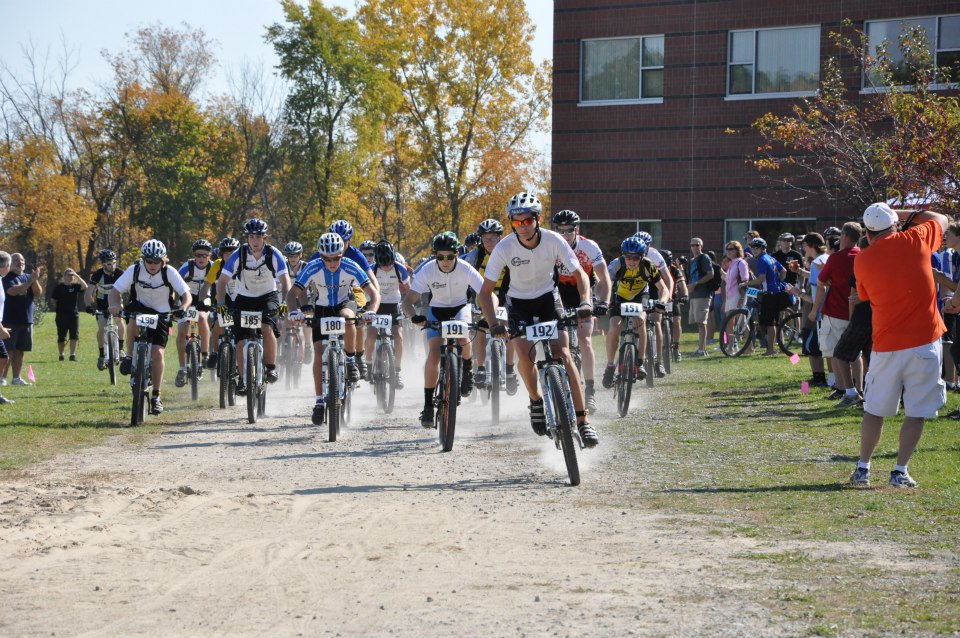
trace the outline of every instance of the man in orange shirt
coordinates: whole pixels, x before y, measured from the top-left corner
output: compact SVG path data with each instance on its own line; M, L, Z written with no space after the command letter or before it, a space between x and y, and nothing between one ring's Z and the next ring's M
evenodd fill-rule
M925 419L935 417L946 401L946 387L941 377L942 353L940 338L946 330L937 308L936 290L931 264L931 254L940 248L948 221L944 215L928 211L893 211L885 202L869 205L864 214L864 224L870 244L853 263L860 301L870 301L873 312L873 353L865 384L864 413L861 426L861 445L859 461L850 481L855 485L869 485L871 456L880 438L885 417L897 415L902 392L905 417L901 429L897 461L889 481L893 487L915 487L916 483L908 474L907 464L922 434ZM898 225L901 216L906 216L905 226L916 225L901 232Z

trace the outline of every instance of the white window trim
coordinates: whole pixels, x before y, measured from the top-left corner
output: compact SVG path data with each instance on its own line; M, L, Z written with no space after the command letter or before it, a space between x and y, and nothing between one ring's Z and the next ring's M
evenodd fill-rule
M737 29L728 31L727 38L726 72L725 87L725 101L735 101L765 99L779 99L803 97L816 96L817 90L810 91L767 93L756 93L756 71L757 67L756 52L756 34L763 31L784 31L794 29L802 29L817 28L822 31L822 24L807 24L805 25L794 25L779 27L768 27L752 29ZM753 68L751 94L730 94L730 67L734 64L729 60L732 46L732 37L734 33L745 33L750 32L754 34L754 45ZM820 74L819 51L818 53L818 67L817 71L819 83Z
M872 23L889 22L897 22L901 23L925 19L934 19L937 23L938 31L935 35L938 41L934 43L933 58L934 67L936 68L936 60L938 52L945 52L960 51L958 48L938 48L939 41L939 19L950 17L960 17L960 13L948 13L946 14L920 15L907 17L867 20L863 21L863 34L867 33L868 25ZM867 86L866 73L861 71L861 87L860 94L876 94L890 92L892 87ZM936 83L929 86L929 90L954 90L960 87L958 83ZM911 85L898 85L897 88L909 91L913 90Z
M619 40L640 40L640 56L637 79L639 92L642 97L642 74L644 70L658 69L665 70L665 65L646 67L642 66L643 46L643 39L648 38L654 38L658 37L664 39L664 54L665 56L666 40L665 34L647 34L639 35L593 38L585 38L580 41L578 93L578 106L583 107L652 104L663 104L664 97L648 98L605 100L583 100L584 45L588 42L595 42Z

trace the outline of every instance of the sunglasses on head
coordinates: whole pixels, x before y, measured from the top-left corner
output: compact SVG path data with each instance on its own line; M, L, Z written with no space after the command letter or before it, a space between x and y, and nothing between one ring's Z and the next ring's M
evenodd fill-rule
M342 255L338 255L334 256L321 256L323 261L329 263L334 263L338 262L342 260Z
M436 260L439 261L453 261L458 257L455 255L449 254L445 255L437 254L436 256Z
M143 260L145 264L150 265L157 265L162 263L162 260L156 259L144 258Z
M511 219L511 223L513 226L518 228L523 227L531 226L536 223L536 219L532 217L531 218L519 219Z

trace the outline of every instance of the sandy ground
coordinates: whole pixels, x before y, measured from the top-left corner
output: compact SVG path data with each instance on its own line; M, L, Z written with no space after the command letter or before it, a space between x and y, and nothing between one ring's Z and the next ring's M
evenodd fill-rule
M490 427L486 407L465 402L454 451L440 453L434 434L415 422L422 396L418 379L410 373L393 415L361 409L337 443L326 443L325 430L308 424L312 398L271 389L267 419L250 426L240 408L212 411L203 421L178 424L140 446L120 442L55 459L0 487L0 636L131 636L347 635L458 636L795 635L798 629L759 603L776 584L741 559L758 541L708 534L705 527L645 509L635 487L636 460L617 453L618 441L603 429L603 415L596 419L603 439L599 448L581 452L582 486L568 487L560 453L530 430L523 400L510 400L508 421ZM357 406L375 404L366 385L356 395Z

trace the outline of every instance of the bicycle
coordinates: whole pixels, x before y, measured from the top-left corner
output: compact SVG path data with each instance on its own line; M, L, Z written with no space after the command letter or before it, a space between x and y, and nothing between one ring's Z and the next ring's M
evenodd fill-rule
M111 385L116 386L117 370L120 358L119 337L119 330L113 316L108 312L96 311L96 315L104 317L105 321L103 332L103 340L106 357L105 362L105 366L108 371Z
M485 374L482 387L477 389L482 398L487 398L490 402L492 423L495 425L500 423L500 408L501 396L506 392L506 339L502 337L497 337L487 334L485 349ZM501 306L496 308L496 320L507 321L507 309Z
M792 356L794 352L802 348L801 330L803 325L803 314L798 311L785 313L778 322L776 329L776 336L778 345L782 352L788 356Z
M185 311L184 318L189 322L187 339L185 345L185 358L187 366L187 375L191 391L191 399L196 402L199 397L199 380L202 374L200 339L198 323L199 319L199 310L194 306Z
M673 352L673 322L672 317L673 301L668 301L665 305L665 310L660 313L661 319L661 329L663 338L660 350L661 355L660 359L667 374L672 374Z
M340 433L341 423L346 421L349 417L351 397L354 384L347 382L346 367L346 355L343 348L347 318L337 316L320 318L320 333L324 338L322 374L328 429L328 442L335 442ZM351 321L358 321L352 317Z
M392 332L394 317L390 315L376 315L371 322L371 327L376 330L376 338L374 352L374 356L371 367L370 376L378 406L387 414L392 413L394 408L396 387L396 375L395 352Z
M305 344L303 336L302 323L288 318L284 330L284 336L281 346L280 362L282 366L285 385L286 389L295 388L299 386L302 369L305 362Z
M130 381L132 392L132 400L130 426L136 426L143 423L152 382L152 339L161 319L168 322L173 313L162 313L150 314L132 313L123 315L128 318L135 314L135 323L138 329L134 343Z
M238 374L235 356L235 343L233 333L234 320L232 315L228 313L218 317L222 330L219 340L217 366L216 372L219 382L219 403L221 409L235 405Z
M439 331L442 340L440 346L439 378L435 388L433 401L435 409L434 426L437 430L442 451L447 452L452 450L455 436L456 416L461 397L460 393L462 374L462 347L457 340L469 337L470 330L476 328L475 324L461 321L451 320L441 322L435 321L426 323L422 329L431 329Z
M254 338L247 339L244 346L244 372L248 423L256 423L257 418L265 415L266 393L267 385L264 380L263 346L261 326L262 320L262 311L240 311L241 328L245 328L254 331Z
M646 344L644 362L645 379L647 387L653 387L656 375L655 364L658 358L657 355L656 322L652 316L656 309L656 301L652 300L647 300L645 306L641 306L646 312L645 328L646 332ZM661 317L665 311L661 310Z
M721 330L721 350L727 357L734 357L742 355L753 342L756 331L760 299L764 293L758 288L747 288L744 293L740 308L728 312Z
M616 362L616 374L614 384L614 392L617 404L617 410L620 417L624 417L627 413L631 397L633 384L637 381L638 371L637 358L638 354L636 318L642 316L644 311L642 304L629 302L620 304L621 327ZM648 362L652 357L651 337L648 330L648 343L647 347L648 355ZM645 369L648 380L652 374L652 369Z
M569 380L561 358L553 356L550 342L559 338L559 329L569 323L569 319L554 320L540 323L537 316L532 324L518 322L514 336L524 333L527 340L533 343L530 353L532 356L540 345L540 355L536 365L542 391L547 425L546 434L562 452L571 486L580 485L580 473L574 441L574 436L580 448L584 447L575 425L575 412Z

